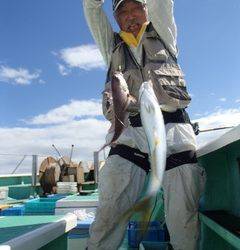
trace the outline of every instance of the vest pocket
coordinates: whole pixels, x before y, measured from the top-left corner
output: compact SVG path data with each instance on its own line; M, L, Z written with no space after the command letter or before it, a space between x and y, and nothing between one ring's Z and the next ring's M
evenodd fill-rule
M166 64L161 64L160 66L156 67L152 70L154 75L154 78L158 80L159 83L163 86L174 86L181 87L185 88L186 86L185 80L184 79L184 75L182 71L178 65L176 64L170 64L164 63Z
M146 57L149 61L154 62L158 61L161 62L167 62L167 61L169 57L169 53L164 47L160 41L156 38L152 38L148 37L144 42L144 48L146 55Z
M154 84L154 89L160 103L160 104L164 104L176 107L177 108L184 108L188 105L191 100L191 99L188 93L187 94L186 84L184 79L184 75L180 68L177 64L169 64L165 63L160 65L154 65L156 66L151 65L152 70L150 70L151 72L151 79L153 80Z
M182 71L178 65L177 64L163 63L165 64L158 65L158 67L155 66L153 70L156 75L159 76L168 76L173 78L178 77L176 78L184 77L184 75Z

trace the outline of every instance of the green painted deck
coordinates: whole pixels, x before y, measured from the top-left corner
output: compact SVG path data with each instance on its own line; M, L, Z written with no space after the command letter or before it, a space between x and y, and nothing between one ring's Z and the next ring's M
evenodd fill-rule
M62 199L62 200L67 201L98 201L98 192L96 192L86 195L80 195L76 194L68 196L67 197Z
M31 184L31 175L29 174L24 175L24 174L17 174L13 175L0 175L0 186L4 186L19 185L23 183L24 184Z
M25 233L31 232L31 231L41 227L44 225L52 223L57 221L63 217L64 216L9 216L5 217L0 217L0 226L1 230L0 239L0 244L19 236Z
M2 245L7 245L14 249L35 250L39 249L46 250L67 250L67 235L68 231L74 228L77 224L77 218L73 215L69 215L65 216L14 216L0 217L0 226L1 230L0 239L0 249Z

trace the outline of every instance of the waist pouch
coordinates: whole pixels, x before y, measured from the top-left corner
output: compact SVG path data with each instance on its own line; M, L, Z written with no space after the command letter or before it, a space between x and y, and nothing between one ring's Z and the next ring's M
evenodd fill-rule
M185 109L179 109L175 112L168 112L162 111L164 122L165 124L172 123L190 123L190 119L187 112L186 113ZM129 119L130 123L132 127L142 127L141 116L140 118L140 113L134 116L130 116Z
M111 149L109 153L109 156L114 155L118 155L123 158L133 163L144 170L147 174L148 174L151 168L150 165L149 159L149 155L140 151L140 150L124 145L120 144L121 145L116 145L115 147L111 147ZM166 161L166 171L174 168L184 164L195 163L197 163L196 151L184 151L184 152L173 154L168 157Z

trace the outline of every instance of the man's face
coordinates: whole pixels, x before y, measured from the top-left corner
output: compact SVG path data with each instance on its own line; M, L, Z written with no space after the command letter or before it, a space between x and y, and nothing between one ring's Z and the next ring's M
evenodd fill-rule
M147 13L146 8L143 4L138 2L134 0L125 0L119 7L116 11L115 16L116 20L122 31L128 32L133 34L136 38L140 31L142 26L147 20Z

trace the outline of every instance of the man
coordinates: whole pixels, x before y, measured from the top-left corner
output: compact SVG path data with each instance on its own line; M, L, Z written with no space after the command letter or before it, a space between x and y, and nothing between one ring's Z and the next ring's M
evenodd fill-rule
M173 0L123 0L113 0L113 9L115 18L121 30L119 34L115 33L102 9L103 0L83 0L84 8L86 18L91 31L109 69L103 97L103 112L106 118L112 121L113 117L110 84L112 76L116 71L121 71L127 84L131 95L138 99L139 89L142 83L149 80L153 82L153 87L163 113L166 126L167 142L168 147L166 171L163 182L166 221L170 235L171 244L175 250L196 250L199 233L198 216L198 202L204 187L205 175L204 170L197 165L195 136L185 109L191 100L187 92L182 71L177 63L176 28L173 13ZM88 249L114 250L118 248L125 234L127 219L123 221L121 215L135 204L142 190L149 165L147 154L148 148L146 137L141 122L138 105L131 105L130 110L129 125L117 141L117 146L111 149L109 156L100 174L99 193L99 207L97 211L95 220L90 229L90 238L88 242ZM106 140L111 140L112 132L111 130Z

